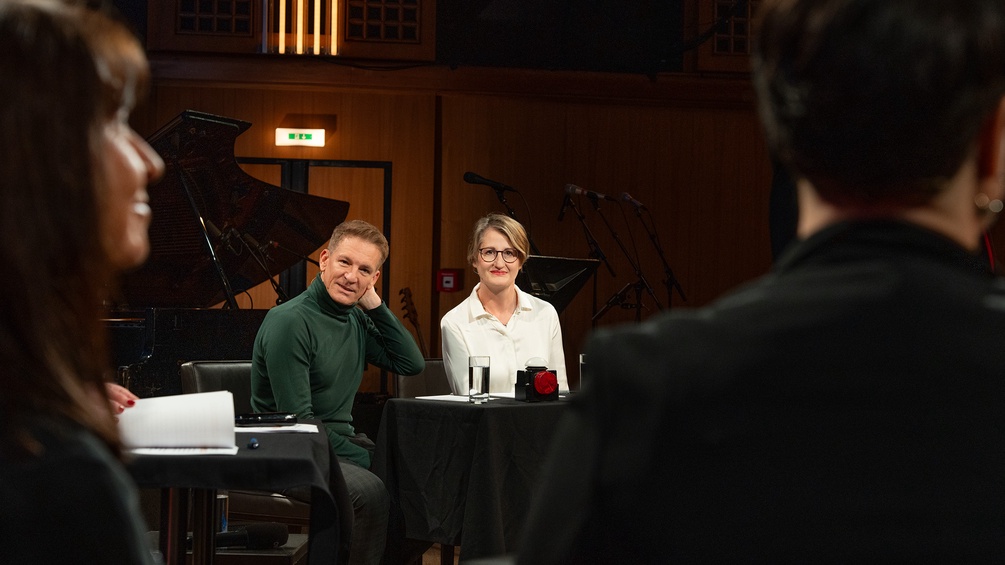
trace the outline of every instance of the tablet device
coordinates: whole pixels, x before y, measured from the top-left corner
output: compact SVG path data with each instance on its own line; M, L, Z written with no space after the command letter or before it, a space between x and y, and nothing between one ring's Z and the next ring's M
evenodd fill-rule
M291 425L297 423L297 415L292 413L272 412L265 413L250 413L240 414L235 416L235 426L274 426Z

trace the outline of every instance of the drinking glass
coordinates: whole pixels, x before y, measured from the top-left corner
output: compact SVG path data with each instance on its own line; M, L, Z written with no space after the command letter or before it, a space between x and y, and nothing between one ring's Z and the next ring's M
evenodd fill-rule
M479 404L488 400L489 394L490 370L490 356L469 356L469 402Z
M586 354L582 352L579 356L579 381L578 390L582 391L585 380L584 375L586 368Z

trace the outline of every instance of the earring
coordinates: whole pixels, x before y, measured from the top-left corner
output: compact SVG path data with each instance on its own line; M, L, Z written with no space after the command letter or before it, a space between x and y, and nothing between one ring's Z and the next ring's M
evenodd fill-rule
M985 213L991 213L996 214L1001 212L1005 206L1001 200L997 199L990 199L986 194L980 193L975 196L974 201L976 207L981 211Z

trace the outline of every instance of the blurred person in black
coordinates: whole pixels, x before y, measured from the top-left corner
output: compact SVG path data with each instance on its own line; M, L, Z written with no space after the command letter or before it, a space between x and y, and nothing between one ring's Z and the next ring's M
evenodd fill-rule
M1005 357L1005 285L981 266L982 235L1001 209L1005 108L1005 5L1000 0L764 0L752 74L770 149L795 180L799 204L798 237L770 273L702 309L673 311L636 326L598 330L587 343L590 376L558 432L519 551L520 563L807 562L997 562L1005 552Z

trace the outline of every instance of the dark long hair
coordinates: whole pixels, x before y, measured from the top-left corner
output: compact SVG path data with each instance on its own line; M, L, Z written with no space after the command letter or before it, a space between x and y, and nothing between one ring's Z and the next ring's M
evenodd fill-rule
M810 179L818 193L829 201L921 203L932 199L973 152L980 130L986 126L1005 91L1005 11L1000 0L766 0L761 4L759 37L753 59L754 81L769 145L774 155L798 176Z
M102 302L116 275L105 250L101 234L101 208L105 190L100 167L100 127L125 104L130 105L138 88L146 84L148 71L140 44L121 23L84 7L34 1L28 4L12 0L0 2L0 132L0 262L4 272L0 279L0 434L23 452L31 453L39 450L25 421L42 418L66 418L92 431L117 453L118 437L103 383L109 360L105 327L101 324Z

